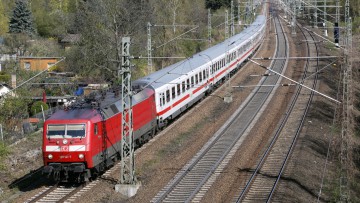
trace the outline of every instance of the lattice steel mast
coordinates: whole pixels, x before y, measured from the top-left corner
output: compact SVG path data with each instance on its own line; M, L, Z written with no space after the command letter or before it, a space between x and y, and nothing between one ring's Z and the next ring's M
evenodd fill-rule
M225 39L228 39L229 37L229 25L228 14L228 10L225 10Z
M121 88L122 88L121 96L122 95L121 101L122 109L122 113L121 126L122 130L121 149L121 158L120 181L121 184L135 184L135 173L134 150L133 130L132 121L133 116L132 113L132 97L130 61L130 37L123 37L122 40L122 63L121 68L122 84Z
M211 41L212 41L211 39L212 35L211 31L212 29L211 14L211 9L208 9L208 38L209 46L211 46Z
M341 160L341 166L340 189L340 202L350 202L349 185L349 173L350 159L349 154L352 152L349 152L349 145L352 134L351 124L352 122L352 116L351 114L353 105L352 94L352 62L351 58L352 48L352 21L350 15L350 7L349 0L346 0L345 7L345 25L346 27L345 32L344 47L345 45L344 54L343 93L343 107L342 120L341 147L341 152L340 156Z
M292 31L292 35L296 35L296 0L293 0L291 4L292 8L292 19L291 23Z
M231 36L234 36L235 34L235 29L234 25L235 27L234 23L235 25L234 20L234 4L233 0L231 0L230 16L231 20L230 18L231 22Z
M336 0L336 13L335 17L334 30L334 34L335 42L336 46L339 46L339 38L340 32L339 28L340 16L340 11L339 0Z
M314 28L318 28L318 23L317 19L318 17L318 13L317 8L318 10L317 5L317 0L315 0L314 3Z
M150 22L148 22L147 27L147 45L148 61L148 74L149 74L153 72L152 57L152 49L151 32L151 26L152 26Z

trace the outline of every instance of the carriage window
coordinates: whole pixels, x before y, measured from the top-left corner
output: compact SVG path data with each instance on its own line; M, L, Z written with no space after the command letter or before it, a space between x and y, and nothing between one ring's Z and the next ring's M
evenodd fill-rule
M183 81L182 84L182 91L184 94L185 90L185 81Z
M172 86L172 99L174 99L176 95L175 91L176 93L175 89L175 85L173 88Z
M194 76L191 76L191 87L195 86L194 85Z
M162 97L162 104L165 105L165 97L164 93L161 93Z
M166 90L166 102L169 102L170 100L170 91L168 90Z
M177 85L177 95L180 95L181 93L180 83L178 84Z
M196 74L195 77L195 84L198 84L198 74Z
M201 82L203 78L202 77L202 72L199 73L199 78L200 82Z
M188 78L186 84L187 82L187 90L190 89L190 80Z
M204 69L203 72L203 79L206 79L206 73Z
M160 97L159 95L160 99L160 106L164 105L163 104L163 93L160 93Z

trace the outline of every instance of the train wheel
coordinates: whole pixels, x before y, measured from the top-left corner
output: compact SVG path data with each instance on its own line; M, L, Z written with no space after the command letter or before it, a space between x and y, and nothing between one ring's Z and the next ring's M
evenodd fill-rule
M59 171L55 171L53 174L53 177L54 181L58 182L59 180L60 182L60 172Z
M157 130L157 126L155 127L151 130L150 137L151 138L153 138L156 134Z

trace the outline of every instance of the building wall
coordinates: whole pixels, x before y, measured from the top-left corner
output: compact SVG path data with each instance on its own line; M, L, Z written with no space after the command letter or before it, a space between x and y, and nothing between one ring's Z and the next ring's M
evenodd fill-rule
M41 71L46 69L51 65L55 64L59 59L57 58L20 58L20 68L27 70L36 71Z

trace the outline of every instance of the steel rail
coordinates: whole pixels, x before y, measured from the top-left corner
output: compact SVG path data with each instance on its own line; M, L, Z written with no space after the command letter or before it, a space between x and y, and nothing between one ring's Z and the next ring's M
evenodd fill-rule
M300 132L303 126L306 116L311 104L312 100L314 96L314 92L312 90L308 101L303 115L302 115L300 124L297 129L296 134L286 155L285 159L282 165L276 180L270 193L268 198L266 202L270 202L280 181L280 180L285 169L285 167L292 153L295 146L295 144L300 134ZM318 74L316 74L314 80L313 84L313 88L315 88L317 84ZM300 25L298 23L298 26L302 32L305 37L305 34ZM316 51L317 56L318 54L318 45L315 45ZM316 62L316 69L318 69L318 65L319 61L318 59ZM315 37L309 32L310 37L312 37L315 41ZM306 75L304 73L304 78L302 79L306 79ZM309 50L309 45L308 48Z
M285 124L285 122L281 122L280 126L277 131L269 146L266 150L261 158L259 163L255 169L255 170L250 178L246 184L244 188L236 200L237 203L241 201L245 197L246 193L250 188L250 187L258 173L266 158L275 142L276 142L277 138L280 133L280 128L282 128ZM280 38L279 33L279 32L277 32L278 34L276 35L278 39ZM283 29L282 31L282 35L284 35ZM286 114L286 117L290 116L288 115L290 114ZM283 44L284 46L286 45L284 44ZM273 18L276 19L278 18ZM278 48L279 50L279 47Z
M258 173L263 166L269 155L274 146L275 142L279 139L281 132L289 118L292 111L298 99L302 89L300 85L293 99L285 116L277 130L273 139L263 155L254 172L246 184L246 185L237 199L236 202L239 202L245 199L245 195L246 195L258 174ZM307 102L306 107L304 113L298 126L296 130L294 138L292 140L291 145L287 152L284 160L280 168L280 170L267 198L265 202L269 202L273 196L279 182L281 178L282 173L283 173L288 160L292 152L299 134L304 122L305 117L311 103L314 93L312 90L310 96ZM316 86L317 78L316 76L313 82L313 88L317 87ZM307 80L306 74L304 74L302 80L302 85L304 82L306 78ZM309 68L309 61L307 59L306 70ZM301 29L301 30L306 38L304 31ZM308 45L308 50L310 55L310 49ZM317 62L318 65L318 59ZM318 51L317 54L318 56Z

